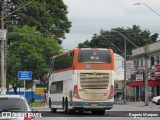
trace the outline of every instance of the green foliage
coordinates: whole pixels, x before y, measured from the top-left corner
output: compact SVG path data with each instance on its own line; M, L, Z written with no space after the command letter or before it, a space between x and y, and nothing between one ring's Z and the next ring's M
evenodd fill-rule
M68 19L67 14L68 14L67 7L63 2L63 0L34 0L34 1L27 5L23 7L19 10L14 13L10 16L7 18L10 20L14 20L18 21L18 25L27 25L33 27L33 26L37 26L37 30L41 32L42 33L46 33L49 35L53 35L57 38L61 38L64 37L64 34L69 32L70 31L71 23ZM22 6L30 2L27 0L9 0L7 4L7 9L8 13L7 14L10 12L12 12L18 9Z
M17 71L22 70L28 70L33 71L33 79L38 79L45 74L48 70L48 64L50 57L54 55L55 54L60 52L61 48L61 47L58 45L62 43L62 38L64 37L65 33L69 32L71 27L71 23L68 18L67 15L68 14L67 7L63 2L63 0L7 0L9 1L4 1L4 11L5 21L17 21L11 24L17 23L15 27L10 27L10 22L6 22L5 24L5 28L7 28L9 33L8 39L8 43L9 49L8 48L7 69L7 82L10 82L15 90L16 90L17 86L21 84L21 82L17 81Z
M112 48L115 53L122 54L122 53L124 50L124 37L118 33L119 31L122 34L131 41L130 43L127 39L127 55L131 55L131 50L134 49L135 49L135 47L132 43L139 47L143 46L148 43L148 44L152 43L156 41L158 37L158 34L156 33L155 32L152 36L151 33L147 30L141 30L140 27L141 26L133 25L132 28L126 28L126 29L122 27L121 29L120 27L111 29L111 31L106 30L108 31L101 30L99 35L95 34L93 36L91 40L87 40L82 43L79 44L78 47L87 47L104 48ZM107 42L110 41L111 43ZM115 46L111 45L114 44ZM120 50L116 49L119 48ZM117 30L118 32L116 32Z
M10 42L8 50L8 61L7 66L8 78L11 82L13 85L15 82L15 78L17 81L17 75L18 71L28 70L33 72L33 79L38 79L48 72L48 66L50 58L55 54L59 53L61 50L61 48L58 43L56 39L53 39L55 38L45 36L39 32L37 32L35 27L31 27L24 25L26 26L20 27L14 26L11 32L10 33L9 38Z

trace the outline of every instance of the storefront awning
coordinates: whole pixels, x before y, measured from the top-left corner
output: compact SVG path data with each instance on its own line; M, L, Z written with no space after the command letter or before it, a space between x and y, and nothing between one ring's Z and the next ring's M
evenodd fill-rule
M139 86L145 86L145 81L138 81L134 82L131 82L126 85L128 86L134 87ZM159 82L158 81L150 80L148 82L148 86L159 86Z

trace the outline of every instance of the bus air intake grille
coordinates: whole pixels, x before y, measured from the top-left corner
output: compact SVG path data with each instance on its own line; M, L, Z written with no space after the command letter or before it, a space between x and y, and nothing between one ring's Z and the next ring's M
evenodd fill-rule
M81 73L80 76L80 84L82 89L107 89L109 82L109 74L107 73Z

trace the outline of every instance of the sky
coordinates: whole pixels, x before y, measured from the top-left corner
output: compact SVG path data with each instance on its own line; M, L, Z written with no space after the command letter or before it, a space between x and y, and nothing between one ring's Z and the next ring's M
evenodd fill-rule
M160 35L160 16L155 13L156 11L159 15L160 13L160 0L63 0L64 2L68 7L68 11L69 13L67 15L69 19L72 23L72 26L69 33L66 34L66 39L63 40L62 46L64 50L70 50L75 48L78 47L78 43L82 43L87 40L91 40L91 39L94 33L99 34L100 29L106 30L110 30L111 28L122 27L126 28L129 27L131 28L134 25L139 25L142 30L148 29L151 33L159 33ZM138 3L144 3L140 5L134 5L134 4L140 2ZM151 9L148 8L150 7Z

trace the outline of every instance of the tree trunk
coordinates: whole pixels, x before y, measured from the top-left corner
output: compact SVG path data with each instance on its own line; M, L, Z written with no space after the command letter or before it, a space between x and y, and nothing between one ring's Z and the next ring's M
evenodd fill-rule
M12 88L13 88L15 94L17 94L17 85L12 84Z

